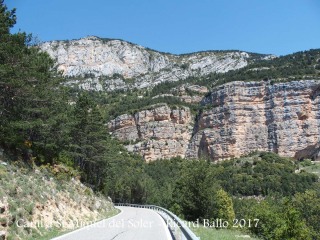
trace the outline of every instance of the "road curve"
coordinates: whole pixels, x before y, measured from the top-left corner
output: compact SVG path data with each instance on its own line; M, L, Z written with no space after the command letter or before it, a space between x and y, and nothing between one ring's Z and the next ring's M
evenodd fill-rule
M128 207L116 207L122 211L117 215L111 218L103 220L99 222L64 235L53 239L55 240L124 240L172 240L170 233L163 219L155 211L148 209Z

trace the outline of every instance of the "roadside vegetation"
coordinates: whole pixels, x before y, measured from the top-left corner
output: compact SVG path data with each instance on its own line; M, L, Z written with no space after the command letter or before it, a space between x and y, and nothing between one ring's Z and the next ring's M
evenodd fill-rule
M157 95L162 94L182 82L160 84L151 90L131 90L127 92L102 93L77 91L63 85L64 78L56 70L54 61L34 45L32 36L22 32L11 34L10 30L16 22L15 11L7 9L4 3L0 0L0 150L6 158L1 159L0 172L0 201L3 207L1 211L1 227L7 231L9 239L17 239L38 238L44 234L41 229L15 228L17 219L24 218L31 220L38 211L42 212L51 204L56 209L64 198L91 208L99 198L103 202L108 195L115 202L154 204L167 208L188 221L202 221L219 218L231 223L236 219L243 219L247 222L259 219L259 224L253 227L247 224L243 225L243 231L257 236L261 239L306 239L320 239L320 191L318 169L306 162L299 168L299 162L270 153L256 153L240 158L213 164L205 160L189 160L177 158L166 160L161 160L146 164L140 156L128 152L119 141L111 137L106 127L107 121L123 113L133 113L152 104L165 102L173 106L189 106L195 114L202 107L184 103L173 97L151 99ZM201 78L189 78L184 82L212 87L227 82L236 80L251 81L284 81L299 79L319 78L319 50L310 50L270 60L262 60L242 69L223 74L214 74ZM211 231L224 233L231 230L227 228ZM207 235L207 229L200 228L201 234ZM107 206L101 205L90 212Z
M208 240L212 239L219 240L234 240L245 239L258 240L258 238L253 237L249 234L238 230L222 229L219 230L215 228L203 227L205 226L201 225L198 227L191 227L191 230L202 240Z
M229 223L229 230L241 230L245 233L264 239L319 239L319 222L320 201L319 178L315 174L304 172L297 173L298 164L295 160L280 157L274 153L253 153L245 157L226 161L216 164L212 164L205 161L187 161L180 159L175 159L152 162L146 166L146 171L156 185L150 189L151 193L147 193L148 199L145 201L166 207L186 220L203 222L208 220L223 219ZM151 189L157 189L153 195ZM227 229L220 226L215 229ZM209 234L207 228L202 229ZM258 219L257 225L252 224Z
M2 156L0 160L0 231L5 231L7 234L7 239L49 239L60 234L65 231L70 231L79 228L77 221L84 223L94 222L108 217L117 213L111 201L104 196L94 193L91 188L84 186L78 179L79 173L72 169L62 165L31 167L20 161L10 161L7 156Z

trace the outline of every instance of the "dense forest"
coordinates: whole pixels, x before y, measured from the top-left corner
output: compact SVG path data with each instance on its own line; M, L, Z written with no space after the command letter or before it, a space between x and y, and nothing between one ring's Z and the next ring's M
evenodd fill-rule
M234 219L260 219L259 224L254 227L243 226L246 231L250 231L263 239L320 239L320 189L318 176L302 171L295 173L300 166L295 160L280 157L271 153L253 153L244 157L213 164L205 160L189 160L177 158L145 163L141 157L128 152L117 140L110 136L106 127L106 121L122 113L132 113L151 104L166 102L172 105L187 105L196 113L201 106L184 103L174 97L158 98L151 98L166 92L182 82L162 83L150 90L135 90L109 93L76 91L62 84L65 79L56 70L54 61L45 53L41 52L33 42L33 37L23 32L11 34L10 30L16 22L15 10L8 10L2 0L0 3L0 146L12 161L23 161L32 169L35 165L48 167L61 164L79 173L82 182L96 191L111 197L116 202L155 204L169 209L183 218L190 221L221 218L230 221ZM235 80L287 80L299 78L319 77L319 50L312 50L269 60L262 60L242 69L223 74L212 74L203 78L190 78L183 82L211 86ZM63 174L63 178L70 179L73 175ZM136 97L141 94L147 97L142 100Z

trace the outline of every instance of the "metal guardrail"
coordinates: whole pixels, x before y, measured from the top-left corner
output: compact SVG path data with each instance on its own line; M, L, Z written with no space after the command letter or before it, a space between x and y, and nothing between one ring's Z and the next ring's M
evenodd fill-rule
M133 207L150 209L155 211L165 213L167 217L169 217L171 221L173 221L180 230L182 234L182 240L200 240L190 229L180 218L173 213L166 209L155 205L142 205L136 204L118 203L113 204L116 206L126 206ZM168 223L168 219L164 219L167 220L167 225ZM164 217L161 213L160 215L163 217Z

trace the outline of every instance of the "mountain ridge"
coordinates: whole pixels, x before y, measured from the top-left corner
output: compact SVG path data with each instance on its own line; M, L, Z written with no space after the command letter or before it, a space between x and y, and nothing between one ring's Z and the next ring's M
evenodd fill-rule
M97 39L101 40L105 42L116 40L128 43L132 45L134 45L139 46L148 50L164 54L179 56L197 54L195 53L215 52L245 52L250 54L254 54L267 56L271 55L276 57L280 57L278 55L271 53L260 53L237 49L220 49L222 50L215 49L217 50L211 49L194 51L181 53L175 53L164 51L158 50L154 48L150 47L147 47L141 44L120 38L98 37L100 36L94 35L86 35L88 36L78 38L68 39L61 39L51 40L41 41L39 45L41 45L45 43L58 42L63 42L78 41L82 39L92 38L93 39ZM288 55L290 54L285 54Z
M317 144L318 140L312 129L307 130L307 125L313 126L314 130L320 128L316 121L318 113L316 106L318 98L308 90L308 85L317 90L320 81L307 81L319 79L320 59L320 51L316 49L279 57L236 51L222 51L200 52L192 54L176 55L161 53L122 40L104 39L92 36L77 40L48 42L41 46L54 59L67 78L67 84L86 90L105 92L100 100L106 113L110 134L119 139L130 152L139 153L147 161L178 156L190 158L209 158L213 161L245 155L252 151L272 151L288 157L295 157L299 159L307 157L317 159L320 151ZM108 96L107 92L115 92L115 95ZM129 90L121 93L115 90ZM211 103L211 96L217 96ZM286 113L281 112L282 108L286 109ZM297 129L291 129L294 123ZM182 115L186 115L185 119L181 120ZM292 142L291 147L285 142ZM284 105L291 105L290 109ZM252 109L249 105L255 105Z
M51 57L57 61L58 70L62 71L64 76L69 78L68 84L79 87L86 90L109 91L136 88L140 89L152 87L162 82L183 80L189 77L199 77L204 76L210 73L222 73L242 68L255 61L267 58L273 59L275 55L268 55L252 53L237 50L235 51L228 50L224 51L204 51L177 55L169 53L164 53L122 40L108 39L99 38L94 36L74 40L52 41L40 44L41 50L47 52Z

